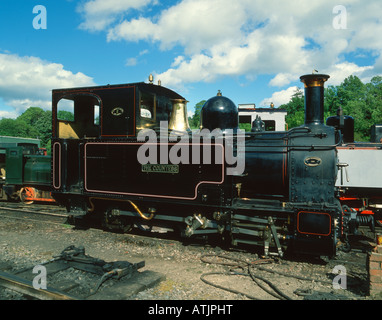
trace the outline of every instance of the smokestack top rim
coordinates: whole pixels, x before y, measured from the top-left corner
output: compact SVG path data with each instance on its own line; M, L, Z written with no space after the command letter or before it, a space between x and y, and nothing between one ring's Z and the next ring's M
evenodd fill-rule
M323 87L325 82L330 78L330 76L326 74L308 74L300 77L300 81L304 83L305 87Z

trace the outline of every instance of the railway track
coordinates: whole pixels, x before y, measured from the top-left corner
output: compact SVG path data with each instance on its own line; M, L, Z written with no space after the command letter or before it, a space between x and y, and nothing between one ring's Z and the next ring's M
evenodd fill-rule
M72 222L69 221L70 217L67 213L65 208L50 205L36 204L31 206L19 203L0 202L0 216L7 217L13 219L25 219L37 222L52 223L72 225ZM169 239L172 241L177 241L180 239L175 239L176 235L172 232L160 227L153 227L145 230L142 225L131 230L127 234L132 234L143 239L152 239L151 235L159 235L157 241L165 241ZM353 251L360 252L368 251L370 248L368 244L361 244L358 242L358 238L363 237L373 238L373 233L366 227L360 227L359 229L358 236L352 236ZM89 224L82 226L87 229L92 228L105 230L113 233L112 229L104 227L101 222L96 219L90 219L85 222ZM205 243L205 237L202 236L191 239L187 238L179 242L201 244ZM377 225L375 232L381 235L382 231L382 226Z
M38 204L31 206L20 203L11 203L7 202L3 203L0 202L0 216L7 217L11 219L23 219L36 222L73 225L72 221L70 221L70 215L68 215L65 208L50 205ZM150 239L160 241L164 241L168 240L173 241L179 241L186 244L192 243L198 245L202 245L206 243L205 237L202 236L190 239L188 238L182 240L176 239L177 235L172 232L159 227L153 227L146 230L141 226L139 226L130 230L127 234L131 234L143 240L146 239ZM360 227L359 232L357 236L352 236L352 248L353 252L365 252L369 250L370 246L366 240L366 243L359 243L359 238L373 238L373 233L366 227ZM113 233L113 230L104 226L101 222L96 219L90 219L85 222L84 228L87 229L92 228L105 230ZM377 224L375 232L381 235L382 231L382 227Z
M0 203L0 217L4 217L17 220L26 220L34 222L52 223L61 225L64 224L74 226L71 216L67 214L66 209L50 205L43 205L35 204L31 206L19 203ZM175 237L179 236L169 229L154 226L150 228L139 225L140 226L130 230L127 234L135 235L134 236L139 244L147 240L150 242L155 241L167 243L165 241L175 242L183 242ZM114 231L114 230L104 226L101 221L96 218L90 218L85 221L87 222L79 223L75 226L87 229L91 229L104 230L111 233L122 233L119 231ZM205 242L205 237L193 239L186 238L184 242L203 245Z
M67 293L61 291L54 288L47 287L46 289L38 289L33 286L33 282L17 276L17 275L0 271L0 286L4 287L8 289L13 290L26 296L40 300L78 300L78 297L75 297Z
M1 212L5 211L9 211L16 212L32 214L44 216L67 218L68 216L65 209L60 207L49 205L35 204L32 206L19 203L0 202L0 210Z
M10 203L0 202L0 218L4 218L10 221L13 220L23 222L19 225L25 225L24 221L25 222L36 223L48 224L47 225L69 226L68 216L63 208L61 208L49 205L36 205L30 206L20 203Z
M211 247L204 247L203 242L194 242L190 246L186 246L179 241L158 233L156 237L152 233L148 235L136 229L133 233L123 234L99 231L100 228L90 228L84 232L74 228L62 228L58 226L63 224L68 217L65 210L52 206L40 205L31 207L23 205L13 204L4 205L0 204L0 216L6 217L5 221L7 226L19 225L22 232L22 237L28 237L29 232L32 233L30 237L35 238L34 229L48 229L52 237L46 240L46 250L52 250L52 239L60 237L60 243L71 243L69 241L73 241L73 234L78 242L78 239L87 246L94 246L96 240L98 244L96 252L101 252L105 247L105 243L114 243L109 246L110 250L123 246L123 252L134 253L149 260L150 267L153 267L151 259L154 255L161 262L155 261L155 268L164 268L159 270L164 273L175 267L182 269L178 277L183 273L186 275L189 271L187 269L187 261L192 261L196 264L200 263L199 256L209 251ZM347 254L342 253L337 261L330 262L330 266L336 264L342 264L346 266L349 273L352 269L363 273L365 262L365 255L361 253L357 254L353 251ZM66 298L65 290L53 286L60 295L54 296L49 292L43 292L43 296L39 296L42 292L34 292L30 287L29 281L29 288L19 289L16 290L27 290L26 295L31 296L35 299L72 299L78 297L69 294ZM287 273L291 270L296 270L308 268L323 270L319 265L313 266L310 261L305 265L298 262L290 262L286 261L269 267L275 268L279 268ZM251 259L255 256L243 251L230 252L225 250L217 251L226 255L240 256L246 259ZM29 229L23 229L21 224L17 222L18 219L33 221ZM16 246L18 251L21 250L13 240L3 238L2 240L13 244L11 246ZM173 256L178 256L178 260L183 262L174 265L172 264ZM40 250L40 242L36 248L31 242L30 247L33 251ZM306 271L302 272L292 271L293 274L299 275L303 274L307 275ZM289 285L281 285L284 291L288 292ZM279 278L275 277L272 281L279 285ZM194 279L199 279L202 273L199 271ZM170 272L166 277L173 277L173 272ZM357 248L358 252L364 251L361 247ZM97 281L93 276L93 287ZM49 222L57 226L48 226ZM12 286L17 286L13 280L9 280L13 282ZM84 294L80 299L87 299ZM236 282L233 276L232 285ZM145 299L146 294L139 296ZM179 293L177 293L175 299L179 298ZM296 282L295 286L297 287L301 285ZM324 272L330 272L331 267ZM293 280L288 279L288 284ZM163 300L163 295L158 297ZM33 222L44 222L43 224ZM148 292L159 292L154 290ZM2 282L9 282L7 279ZM17 220L12 223L12 219ZM364 274L360 279L364 279ZM322 275L320 279L325 279ZM293 291L288 293L293 295ZM11 227L8 227L10 233Z

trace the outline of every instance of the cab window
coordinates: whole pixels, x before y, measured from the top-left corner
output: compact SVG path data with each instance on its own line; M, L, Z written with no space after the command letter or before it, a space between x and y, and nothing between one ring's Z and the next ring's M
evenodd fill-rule
M58 133L58 138L71 139L94 138L99 136L99 113L100 103L96 97L89 95L74 95L63 98L58 102L57 109Z

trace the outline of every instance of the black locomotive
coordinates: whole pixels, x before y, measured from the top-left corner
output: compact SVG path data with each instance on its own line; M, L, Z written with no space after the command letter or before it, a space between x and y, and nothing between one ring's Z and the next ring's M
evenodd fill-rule
M133 226L150 226L157 225L179 231L185 236L218 234L235 244L263 245L265 254L283 255L288 248L294 252L331 256L335 255L338 242L344 237L354 217L343 212L336 182L338 169L337 148L341 143L341 136L335 127L325 125L323 109L324 82L330 77L319 73L300 77L305 86L305 125L283 132L267 132L263 131L244 133L238 129L238 112L234 103L226 97L219 95L208 100L201 111L201 130L189 130L186 115L186 100L175 92L159 85L144 83L53 90L52 171L53 196L74 218L86 215L103 217L106 226L127 231ZM70 104L74 112L74 122L57 119L57 111Z

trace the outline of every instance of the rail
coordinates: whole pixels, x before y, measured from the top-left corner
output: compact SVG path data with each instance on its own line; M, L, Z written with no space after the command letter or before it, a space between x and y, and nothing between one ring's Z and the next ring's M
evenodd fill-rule
M4 287L34 298L41 300L77 300L79 299L66 293L60 291L54 288L47 287L47 289L37 289L33 287L33 282L19 277L18 276L0 271L0 286Z

